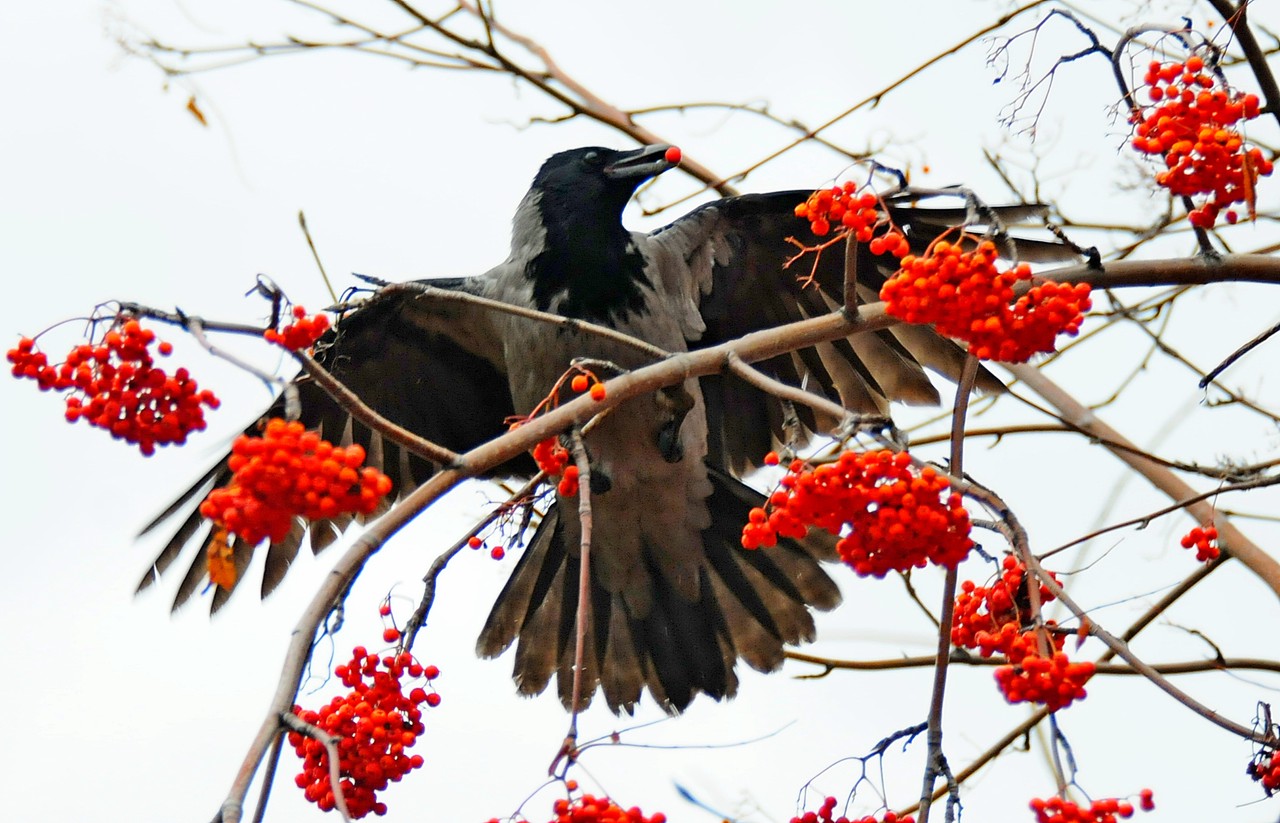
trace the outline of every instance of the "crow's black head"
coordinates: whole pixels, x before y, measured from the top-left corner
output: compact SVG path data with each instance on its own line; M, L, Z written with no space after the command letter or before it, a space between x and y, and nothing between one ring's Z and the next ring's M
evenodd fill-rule
M642 182L675 166L678 162L678 151L669 146L660 144L629 151L620 151L599 147L585 147L557 153L544 162L532 184L533 190L542 193L543 213L570 218L586 210L593 212L608 210L616 220L636 189ZM667 159L674 150L675 163Z
M626 152L597 147L585 147L555 154L544 163L531 185L547 244L530 265L527 275L534 280L534 298L539 309L548 310L555 296L566 295L558 310L565 315L607 323L644 311L643 289L650 286L644 274L644 262L621 222L622 211L640 183L679 164L679 151L667 145L656 145Z

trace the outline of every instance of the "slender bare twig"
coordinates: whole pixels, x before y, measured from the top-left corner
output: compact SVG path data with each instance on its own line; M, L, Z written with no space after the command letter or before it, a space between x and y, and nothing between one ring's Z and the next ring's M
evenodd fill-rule
M942 744L943 738L942 718L951 642L955 595L958 583L958 566L951 566L946 569L939 620L937 649L935 657L934 679L928 719L926 767L922 782L919 811L919 823L928 823L934 787L939 775L947 776L945 788L951 789L955 786ZM969 354L965 360L957 387L952 424L950 470L953 475L963 478L963 460L964 432L968 403L979 369L978 359ZM952 815L949 804L948 819Z
M797 675L797 679L815 679L827 676L836 670L867 671L882 671L933 667L936 663L936 655L921 655L873 660L857 660L834 658L790 650L784 652L787 659L812 664L823 670L814 674ZM1280 661L1262 658L1240 657L1222 657L1210 659L1151 664L1152 669L1164 675L1177 675L1238 670L1266 671L1280 673ZM998 655L987 658L965 652L953 653L949 660L950 664L971 667L994 667L1009 665L1009 660ZM1119 676L1144 676L1140 670L1128 665L1101 663L1096 665L1096 674Z
M550 774L554 775L558 762L567 755L572 760L576 746L578 716L584 705L586 638L591 628L591 558L592 516L590 484L591 480L591 466L581 429L575 425L571 432L571 449L578 472L578 510L580 526L578 600L575 624L575 640L574 663L570 708L571 715L569 728L561 748L550 768Z
M1024 364L1004 364L1009 371L1053 406L1074 425L1101 438L1130 447L1131 443L1054 383L1039 370ZM1219 518L1214 522L1219 531L1221 545L1280 596L1280 563L1250 540L1226 518ZM1114 454L1173 500L1188 500L1198 495L1195 490L1166 468L1129 450L1112 448ZM1214 510L1210 504L1202 500L1187 505L1188 512L1202 523L1214 519Z
M298 217L300 227L303 232L311 253L324 282L332 303L338 303L339 299L316 248L314 241L307 225L304 211L299 210Z

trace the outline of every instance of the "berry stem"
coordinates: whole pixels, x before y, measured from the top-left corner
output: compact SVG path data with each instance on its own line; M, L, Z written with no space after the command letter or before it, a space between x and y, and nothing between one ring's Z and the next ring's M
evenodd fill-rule
M345 823L351 823L351 817L345 801L344 792L337 788L341 785L340 755L334 738L319 727L304 721L291 711L284 711L279 714L279 721L282 726L307 736L319 742L325 747L328 758L330 784L334 789L334 802Z

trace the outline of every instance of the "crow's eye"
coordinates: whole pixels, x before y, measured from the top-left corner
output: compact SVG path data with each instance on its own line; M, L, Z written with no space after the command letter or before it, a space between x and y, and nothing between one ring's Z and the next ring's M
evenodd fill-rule
M599 152L591 151L584 155L584 161L592 165L597 165L602 161L598 153Z

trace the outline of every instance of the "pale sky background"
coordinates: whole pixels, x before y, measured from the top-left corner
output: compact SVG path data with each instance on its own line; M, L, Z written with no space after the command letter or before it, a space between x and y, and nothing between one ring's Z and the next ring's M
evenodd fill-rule
M395 279L479 273L505 257L511 212L544 157L579 144L629 145L622 137L587 122L525 128L529 118L562 113L537 93L500 77L444 74L336 52L279 58L169 82L155 66L126 54L115 38L141 31L178 44L202 44L332 33L324 22L283 0L251 2L69 0L0 6L0 267L9 297L0 306L5 345L110 299L129 299L249 323L264 316L262 302L242 296L261 271L311 309L328 301L295 218L301 207L338 289L357 271ZM0 766L5 821L208 821L222 800L276 684L280 656L311 588L340 551L301 560L266 604L244 591L212 622L203 602L168 617L176 577L136 600L131 592L159 543L133 539L139 527L193 479L270 400L260 383L206 356L175 330L176 357L226 400L205 434L147 460L95 430L63 423L60 402L10 378L0 382L0 405L9 424L0 523L0 697L7 707ZM544 43L562 65L608 99L628 107L697 100L770 101L778 115L817 124L966 35L1006 7L999 3L682 2L560 2L501 3L503 20ZM802 785L838 759L864 754L886 735L925 719L930 679L924 670L839 676L798 684L805 666L766 677L743 671L739 699L723 705L699 699L684 717L639 730L599 709L583 717L582 739L623 730L622 741L664 749L619 747L588 752L577 775L584 787L684 822L719 819L678 799L675 782L743 823L787 820ZM568 720L555 698L517 699L508 677L511 660L476 661L471 649L485 613L514 561L462 555L447 571L417 656L439 666L442 699L417 747L427 765L384 794L394 820L463 821L508 816L539 787ZM1086 789L1096 798L1155 789L1158 820L1276 821L1280 809L1242 775L1250 750L1136 679L1096 679L1086 701L1060 714ZM995 114L1015 94L1011 81L994 86L980 46L952 59L831 134L850 146L893 144L882 156L931 185L966 181L995 202L1008 195L982 165L980 150L1009 140ZM1008 498L1042 551L1102 524L1148 512L1166 502L1097 448L1064 438L972 444L966 468ZM1044 197L1063 197L1077 219L1147 220L1160 201L1113 184L1124 129L1107 112L1117 96L1101 60L1079 62L1059 75L1033 150L1019 142L1008 151L1043 156ZM1158 358L1103 416L1140 443L1182 460L1270 459L1280 436L1257 417L1205 406L1191 374ZM1276 598L1246 572L1225 567L1134 644L1150 661L1200 659L1213 652L1185 629L1202 630L1229 655L1276 658ZM1191 521L1175 517L1106 537L1060 565L1097 564L1068 580L1099 620L1118 632L1194 563L1175 543ZM392 588L399 615L411 612L422 572L494 499L493 487L470 486L422 519L372 560L352 595L335 656L378 639L377 601ZM931 629L895 581L861 581L837 570L847 604L821 621L816 653L868 659L928 653ZM1171 320L1167 339L1204 368L1277 319L1272 291L1229 285L1190 296ZM729 171L786 142L790 135L747 114L702 113L655 117L646 124L718 171ZM988 669L953 669L946 751L957 769L1026 715L997 694ZM966 820L1031 820L1025 801L1054 792L1038 741L1031 753L1011 751L963 788ZM1059 363L1052 374L1088 401L1101 400L1143 360L1147 344L1132 330L1115 330ZM1186 676L1178 683L1222 713L1247 724L1258 700L1276 701L1277 678L1247 673ZM838 159L813 149L766 167L743 185L752 191L821 185L844 171ZM924 743L891 749L882 766L891 807L917 796ZM323 820L291 784L297 761L286 751L267 820ZM1231 383L1278 407L1270 344L1237 367ZM839 764L815 780L816 797L848 794L859 774L857 761ZM671 172L644 200L651 206L691 191L690 180ZM1223 505L1274 513L1276 496L1258 492ZM1266 228L1242 227L1234 236L1242 249L1274 243ZM556 791L546 790L523 809L531 820L547 819ZM1270 549L1280 534L1273 524L1244 522L1248 534ZM1080 49L1079 38L1044 37L1041 56ZM850 810L866 815L880 802L864 784ZM1009 402L980 425L1030 417ZM308 685L302 703L327 702L336 686ZM1127 19L1175 21L1192 3ZM279 362L265 346L238 345L268 369ZM210 121L204 128L184 109L193 92ZM48 336L54 351L74 342L70 325ZM940 575L916 577L931 607ZM364 0L383 20L398 21L390 3ZM1125 14L1142 4L1094 4ZM646 705L636 723L662 716Z

